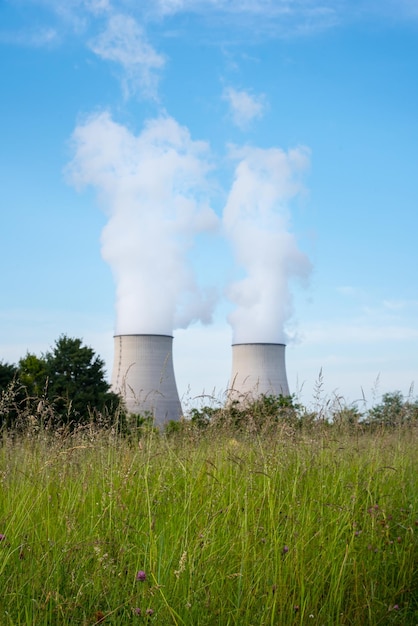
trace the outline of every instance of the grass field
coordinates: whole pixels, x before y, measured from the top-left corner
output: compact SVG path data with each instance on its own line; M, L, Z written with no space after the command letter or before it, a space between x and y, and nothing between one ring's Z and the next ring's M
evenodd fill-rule
M199 433L188 429L168 437L149 430L141 439L85 430L61 436L41 431L16 437L5 434L0 447L0 625L184 624L189 625L359 625L418 625L418 436L415 428L401 428L365 433L318 426L303 432L279 424L274 432L262 437L232 434L222 429Z

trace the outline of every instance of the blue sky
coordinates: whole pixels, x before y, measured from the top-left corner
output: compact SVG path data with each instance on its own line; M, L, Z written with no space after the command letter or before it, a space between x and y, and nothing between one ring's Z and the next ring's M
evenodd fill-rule
M309 405L319 390L324 400L342 396L349 403L364 396L370 405L386 391L401 390L405 395L418 377L417 210L418 188L418 7L410 0L246 0L156 0L140 3L130 0L3 0L0 4L0 74L3 88L0 103L0 248L2 275L0 306L0 360L15 362L28 351L38 353L48 350L61 333L82 338L102 356L111 372L114 330L148 332L163 309L167 313L156 332L175 331L174 358L179 391L186 403L203 392L219 397L228 384L233 336L246 340L262 303L258 327L287 342L287 370L290 389ZM146 279L129 320L124 317L132 285ZM137 272L126 277L125 261L137 264ZM143 305L145 299L157 303L155 310ZM255 308L244 308L259 293Z

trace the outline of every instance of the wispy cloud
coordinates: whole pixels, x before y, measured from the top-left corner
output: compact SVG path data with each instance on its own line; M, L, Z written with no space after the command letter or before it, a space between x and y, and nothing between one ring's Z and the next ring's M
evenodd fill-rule
M291 34L300 34L328 28L339 22L339 13L338 8L343 0L324 0L317 2L310 0L153 0L149 0L150 11L165 18L182 13L186 13L204 16L209 19L212 26L223 26L227 23L232 30L251 29L254 36L259 36L261 32L284 36Z
M361 305L353 315L347 314L336 322L326 320L316 323L308 322L305 326L305 331L304 341L315 344L319 343L330 344L336 343L365 344L395 342L416 342L418 338L418 328L416 321L417 302L413 300L403 300L388 299L367 305Z
M94 14L100 14L104 12L109 11L111 8L111 4L110 0L86 0L85 5L86 3L86 8Z
M143 29L135 19L129 16L118 14L110 17L104 31L92 40L89 45L92 51L101 58L118 64L122 69L122 82L124 90L126 96L139 92L148 97L155 98L156 96L159 77L158 73L165 64L165 57L158 53L148 42Z
M387 310L392 311L399 311L403 310L408 306L408 302L404 300L383 300L383 305Z
M229 87L224 89L222 98L228 102L233 123L242 130L246 129L250 126L251 122L262 117L266 109L267 103L266 97L262 94L257 96L250 93L244 90L239 90Z
M382 324L378 325L366 322L359 319L348 319L335 324L328 323L328 321L320 324L305 326L303 342L306 344L330 344L353 343L363 345L363 346L371 343L387 342L418 341L418 328L404 323Z
M213 27L229 26L229 36L244 31L253 39L263 37L282 38L314 35L321 32L355 21L369 20L398 21L413 20L418 18L418 5L416 0L364 0L357 2L350 0L146 0L148 14L169 18L179 14L193 14L201 17Z
M350 0L147 0L147 3L163 14L172 14L178 12L191 12L216 11L220 12L260 14L270 16L303 14L311 16L323 16L362 13L379 13L384 14L400 8L403 12L418 15L418 8L415 0L363 0L360 6Z
M28 47L40 47L51 46L55 44L59 41L59 33L53 28L33 28L29 29L25 29L18 31L0 32L0 43L5 44L9 44Z
M281 38L309 36L355 20L374 19L405 21L418 18L418 6L416 0L364 0L360 3L349 0L90 0L24 0L29 9L23 18L30 24L32 15L31 8L40 7L44 10L44 23L52 25L36 32L32 26L23 27L21 32L9 33L0 31L0 42L39 46L64 41L69 34L76 35L84 42L103 25L103 20L109 20L108 26L95 40L95 48L102 51L102 56L123 65L125 73L124 83L125 93L131 93L134 85L153 91L157 82L157 71L164 63L162 55L156 52L145 36L152 22L154 36L162 37L176 18L187 15L198 19L202 29L192 30L186 24L194 23L186 20L171 31L191 36L197 31L202 38L205 25L210 31L210 39L213 43L220 37L224 42L226 29L228 38L245 37L245 41L258 40L266 37ZM140 61L126 62L129 45L139 43ZM125 31L115 31L115 22L125 20ZM130 41L122 42L124 33ZM126 26L131 19L131 27Z
M352 286L347 285L343 285L336 288L336 291L340 294L344 296L350 297L354 297L358 295L358 289Z

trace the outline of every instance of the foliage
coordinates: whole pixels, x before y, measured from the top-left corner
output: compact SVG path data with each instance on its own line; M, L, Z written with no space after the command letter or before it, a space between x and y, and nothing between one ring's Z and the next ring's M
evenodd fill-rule
M45 359L48 382L47 394L62 422L67 423L83 423L91 420L95 414L115 411L120 401L118 397L110 391L110 387L105 379L104 362L90 347L83 346L81 340L69 338L64 335L58 339L52 351L46 355Z
M358 428L363 415L357 406L343 406L339 406L339 407L332 412L332 419L333 423L338 429L354 431Z
M402 393L398 391L383 394L381 403L375 406L368 411L366 423L373 426L393 427L403 425L418 424L418 400L413 401L409 400L404 400Z
M14 425L20 414L20 402L21 398L19 398L20 385L18 381L18 368L14 365L2 362L0 362L0 427L6 427L8 428Z
M15 365L6 363L0 360L0 390L6 389L10 384L16 378L18 371L17 367Z
M73 338L62 335L56 342L53 349L40 357L30 353L21 359L13 374L18 384L14 389L14 406L8 403L7 420L4 414L2 425L9 427L17 421L23 422L22 418L31 419L41 416L50 427L68 426L72 428L79 424L100 421L108 425L117 421L120 428L126 420L119 396L110 391L110 387L105 378L104 361L94 353L93 349L83 344L81 339ZM10 383L3 387L3 396L10 385ZM4 373L8 371L3 367Z
M34 354L28 352L25 357L20 358L18 366L19 380L26 390L27 397L35 397L39 398L44 396L47 390L49 375L46 357L39 357Z
M310 414L291 396L278 396L263 394L255 398L249 397L228 401L225 406L217 407L204 406L200 409L192 409L190 415L191 423L199 429L205 429L209 427L213 429L222 429L256 435L260 435L284 425L300 430L311 426L314 420L314 416Z

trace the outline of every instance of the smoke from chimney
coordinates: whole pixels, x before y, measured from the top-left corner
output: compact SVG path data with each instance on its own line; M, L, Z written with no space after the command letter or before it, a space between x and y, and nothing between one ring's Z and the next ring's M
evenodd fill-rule
M290 231L290 216L289 205L291 200L303 192L301 174L308 168L310 154L306 148L297 148L285 152L276 148L268 149L246 148L232 152L232 156L239 161L235 171L235 178L224 210L223 221L224 231L233 248L237 265L244 275L228 287L227 294L236 307L228 318L233 330L233 343L283 343L286 338L285 324L293 313L290 281L295 278L306 280L310 272L311 266L307 256L299 250L295 237Z
M67 171L78 187L90 185L95 188L108 220L102 234L102 255L111 267L116 285L116 323L114 384L119 390L130 387L135 395L147 396L160 388L155 367L153 380L146 381L143 373L133 380L129 368L138 372L138 358L151 360L177 327L185 328L193 321L210 322L215 300L213 293L200 290L188 255L199 234L217 230L219 221L208 202L210 161L208 144L191 139L189 131L168 116L148 121L139 135L134 135L125 127L113 121L107 112L90 117L73 132L74 157ZM232 379L242 380L242 389L250 379L261 389L261 380L276 381L272 389L286 391L287 383L284 362L284 344L286 340L286 324L292 312L290 281L295 278L306 280L310 270L309 260L300 250L290 228L290 203L304 191L301 178L309 163L309 151L302 147L287 151L246 147L242 149L232 148L230 156L237 162L234 179L224 210L222 225L240 272L238 279L227 288L227 295L236 306L228 318L233 330L233 344L275 345L269 356L260 357L256 348L245 348L246 358L234 359ZM178 409L178 397L172 368L169 379L174 415ZM130 338L152 336L155 346L151 349L146 341ZM257 378L249 353L262 369ZM130 363L124 352L131 353L135 342L135 360ZM281 363L282 373L273 372L273 362ZM237 369L236 362L244 364L248 371ZM121 385L121 376L129 380L128 387ZM238 347L234 352L244 354Z
M174 328L184 328L193 321L210 322L215 302L213 292L205 293L199 289L188 255L198 233L213 231L217 228L218 219L208 203L205 193L208 189L207 175L209 171L208 146L203 142L193 141L188 131L171 118L164 117L148 121L139 135L135 136L125 127L114 122L107 112L90 117L73 132L74 157L68 169L71 179L78 187L93 186L97 190L100 203L109 218L102 234L102 255L111 267L116 285L116 335L141 333L171 335Z
M267 394L280 395L289 395L284 356L286 333L286 323L293 313L290 281L295 278L306 280L311 268L308 258L299 250L295 237L290 231L290 216L289 205L294 198L303 192L301 176L309 164L309 151L305 148L296 148L286 152L276 148L268 149L246 148L241 150L236 150L231 154L238 162L235 171L235 178L225 208L223 218L224 231L232 246L237 264L243 275L229 286L227 293L235 308L228 318L233 330L233 360L230 384L230 397Z

